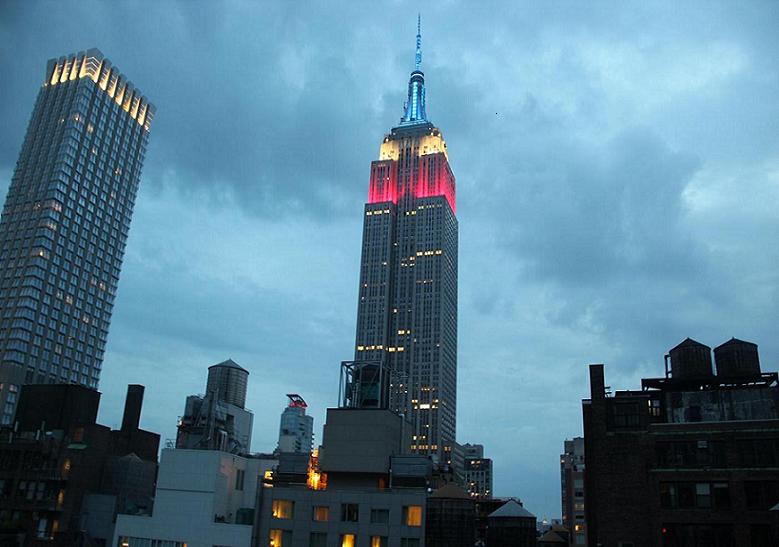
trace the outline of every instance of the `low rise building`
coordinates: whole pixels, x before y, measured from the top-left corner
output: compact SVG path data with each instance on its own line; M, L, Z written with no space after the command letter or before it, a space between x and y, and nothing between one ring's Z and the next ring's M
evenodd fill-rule
M212 547L216 545L235 547L251 547L258 486L262 478L278 463L271 455L244 456L213 450L166 449L162 451L153 514L146 516L118 515L112 545L119 547L147 547L151 545L164 545L168 547Z
M390 410L378 408L338 408L328 410L321 453L313 455L307 468L292 459L298 454L281 453L279 467L260 492L258 508L258 547L288 547L297 546L330 547L424 547L427 489L432 473L432 461L426 456L404 454L410 443L411 429L402 417Z
M21 545L75 545L87 542L91 545L104 545L112 539L114 517L119 513L146 513L152 510L159 435L140 429L139 424L144 388L139 385L129 385L121 429L115 430L96 423L100 392L75 384L42 384L22 386L14 427L0 430L0 539L14 538Z
M688 338L670 351L665 360L665 377L642 379L640 390L607 392L603 365L590 365L591 397L583 401L585 451L587 462L585 470L586 520L589 545L609 547L667 546L766 547L779 545L777 518L769 510L779 502L779 378L776 372L762 373L756 344L733 339L714 349L716 375L712 369L711 348Z

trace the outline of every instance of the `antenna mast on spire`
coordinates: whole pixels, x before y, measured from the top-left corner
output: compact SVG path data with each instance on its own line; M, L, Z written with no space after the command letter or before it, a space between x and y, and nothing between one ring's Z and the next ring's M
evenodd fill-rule
M415 67L416 70L421 70L421 62L422 58L421 47L421 12L418 15L418 31L416 37L416 44Z

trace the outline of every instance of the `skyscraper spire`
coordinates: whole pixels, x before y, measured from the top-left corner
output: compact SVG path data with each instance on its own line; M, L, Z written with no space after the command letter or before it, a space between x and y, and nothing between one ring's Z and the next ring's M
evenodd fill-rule
M421 62L422 58L421 47L421 12L418 15L418 29L416 37L416 43L415 66L415 70L420 71L421 69Z
M421 62L422 58L421 49L421 13L418 17L418 26L416 40L415 68L411 75L409 82L407 102L404 105L404 114L401 120L401 125L421 123L427 123L425 103L425 98L424 75L421 69Z

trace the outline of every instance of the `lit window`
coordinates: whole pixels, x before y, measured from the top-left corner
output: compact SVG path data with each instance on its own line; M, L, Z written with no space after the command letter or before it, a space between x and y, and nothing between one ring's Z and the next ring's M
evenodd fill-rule
M356 547L356 534L342 534L341 537L341 547Z
M314 521L321 522L325 522L329 520L329 506L313 506L313 515L312 517Z
M422 506L404 506L403 511L403 523L408 526L413 526L417 527L422 525Z
M388 538L383 536L372 536L371 539L370 547L387 547L388 543Z
M293 511L294 503L289 500L273 500L272 505L272 517L279 519L291 519L293 515Z
M292 532L288 530L271 529L269 532L269 547L290 547L292 544Z

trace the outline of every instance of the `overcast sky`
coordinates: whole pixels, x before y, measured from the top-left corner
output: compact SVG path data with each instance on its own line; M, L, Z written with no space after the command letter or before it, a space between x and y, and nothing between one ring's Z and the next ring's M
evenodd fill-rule
M101 422L118 426L127 383L147 385L142 426L172 440L187 394L204 392L207 366L231 357L251 372L247 406L255 411L254 451L272 451L287 393L298 392L308 401L319 443L326 408L336 404L339 362L353 356L362 215L372 162L385 132L398 122L413 58L416 12L421 6L428 117L444 131L457 181L460 235L458 441L483 444L495 463L495 493L519 497L539 517L560 517L558 456L565 438L582 434L581 399L588 395L587 363L606 363L606 383L616 389L639 387L640 378L663 375L663 353L688 336L714 347L733 336L759 343L763 370L779 369L779 127L779 2L351 2L181 2L0 2L0 197L5 195L48 58L98 46L157 106L113 316L101 383Z

